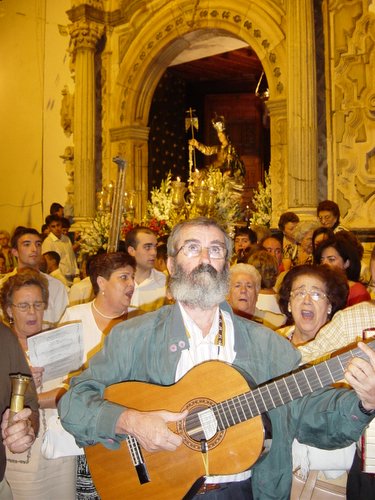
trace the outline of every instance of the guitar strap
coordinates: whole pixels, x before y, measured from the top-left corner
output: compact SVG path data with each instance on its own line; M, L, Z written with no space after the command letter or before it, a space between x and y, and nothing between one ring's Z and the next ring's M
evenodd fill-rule
M218 349L217 356L219 356L221 347L225 347L226 336L226 332L225 321L221 310L219 310L218 332L217 333L214 340L214 345L218 345ZM185 329L188 340L189 338L190 340L191 336L188 330L185 325Z
M218 351L217 355L219 356L220 352L220 348L225 346L225 322L222 313L221 309L219 312L219 319L218 332L215 338L215 343L218 347Z

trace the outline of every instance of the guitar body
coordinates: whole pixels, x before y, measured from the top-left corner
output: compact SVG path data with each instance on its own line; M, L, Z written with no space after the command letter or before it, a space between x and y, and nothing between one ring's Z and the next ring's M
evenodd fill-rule
M208 452L202 453L200 441L194 438L186 431L185 422L170 424L170 428L183 437L184 443L174 452L164 452L150 453L142 449L143 455L150 481L141 485L126 442L122 442L119 450L110 450L99 444L85 449L93 480L102 500L145 498L154 500L181 499L186 495L195 481L206 474L203 457L208 455L208 469L210 475L238 473L251 467L257 460L263 451L264 435L262 416L257 416L223 431L216 432L207 440ZM144 411L165 409L176 413L188 409L190 414L208 408L212 405L249 391L249 387L244 377L233 367L222 362L210 361L195 367L174 385L167 387L138 382L124 382L108 387L105 392L106 399L128 407Z

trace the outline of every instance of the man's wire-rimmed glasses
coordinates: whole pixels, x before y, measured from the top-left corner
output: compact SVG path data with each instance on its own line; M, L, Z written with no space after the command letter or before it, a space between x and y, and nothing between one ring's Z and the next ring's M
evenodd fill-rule
M197 257L201 255L203 249L206 249L210 258L213 259L222 259L226 258L227 254L227 248L223 245L217 244L213 244L208 247L204 247L198 242L187 242L179 248L176 254L176 257L180 251L183 251L184 255L189 258L193 257Z

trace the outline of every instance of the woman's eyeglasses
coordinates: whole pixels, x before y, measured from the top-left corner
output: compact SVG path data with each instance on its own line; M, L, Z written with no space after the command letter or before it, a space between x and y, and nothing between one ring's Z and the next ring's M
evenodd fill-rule
M306 296L309 295L313 301L317 302L320 300L322 300L328 296L323 292L318 290L312 290L302 289L300 290L295 290L290 292L290 296L295 299L300 300L305 299Z
M17 304L12 303L12 306L17 308L18 309L22 312L26 312L32 309L32 308L37 311L41 311L41 310L45 309L45 302L41 301L37 301L33 303L27 303L25 302Z

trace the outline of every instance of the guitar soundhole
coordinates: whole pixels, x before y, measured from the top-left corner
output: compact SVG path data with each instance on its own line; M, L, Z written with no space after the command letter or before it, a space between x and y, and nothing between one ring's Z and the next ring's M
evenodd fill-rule
M177 431L183 439L184 444L194 451L202 451L202 440L207 441L208 450L213 449L221 443L225 435L225 431L213 431L208 438L205 432L203 431L198 414L207 410L216 403L210 399L204 398L200 398L192 400L185 404L181 411L188 410L189 414L185 420L176 423Z

